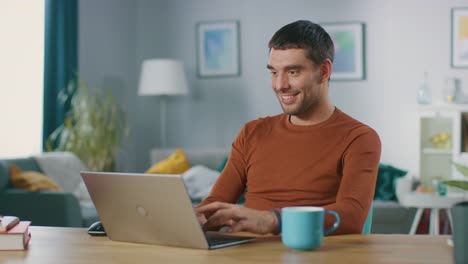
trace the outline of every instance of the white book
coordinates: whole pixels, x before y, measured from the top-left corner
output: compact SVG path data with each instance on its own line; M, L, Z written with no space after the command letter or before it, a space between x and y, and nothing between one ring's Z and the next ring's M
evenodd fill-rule
M0 232L3 232L9 230L13 227L20 222L19 218L15 216L0 216Z

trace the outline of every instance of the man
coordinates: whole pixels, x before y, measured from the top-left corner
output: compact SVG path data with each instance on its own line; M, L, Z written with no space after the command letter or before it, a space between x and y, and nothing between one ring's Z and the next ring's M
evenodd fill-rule
M276 32L269 43L270 54L267 67L271 73L272 87L285 113L275 116L262 118L246 123L233 143L228 163L215 184L210 194L196 209L200 221L206 230L215 230L227 225L230 232L245 231L262 234L280 232L280 208L288 206L298 206L313 205L336 211L341 219L340 227L332 234L361 233L364 224L373 199L381 148L379 137L374 130L347 115L333 105L328 96L329 81L333 66L334 48L330 36L318 25L308 21L297 21L283 27ZM235 204L247 187L245 207ZM325 228L328 229L334 222L333 216L325 216Z

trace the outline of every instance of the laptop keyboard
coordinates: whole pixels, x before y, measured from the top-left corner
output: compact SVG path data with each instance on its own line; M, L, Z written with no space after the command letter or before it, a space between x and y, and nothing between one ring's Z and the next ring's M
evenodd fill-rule
M207 232L205 235L209 244L209 246L213 246L222 245L230 243L235 242L246 240L246 237L233 236L216 233L214 233Z

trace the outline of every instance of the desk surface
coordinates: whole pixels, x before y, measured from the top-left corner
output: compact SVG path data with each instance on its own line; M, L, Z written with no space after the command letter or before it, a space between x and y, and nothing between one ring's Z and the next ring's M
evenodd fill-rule
M111 241L106 237L90 237L84 228L31 227L31 240L28 251L0 251L0 263L224 263L340 263L453 263L453 249L447 245L448 236L373 235L351 235L326 237L322 246L315 251L303 252L288 249L281 242L280 237L261 237L251 243L213 250L201 250L129 243Z

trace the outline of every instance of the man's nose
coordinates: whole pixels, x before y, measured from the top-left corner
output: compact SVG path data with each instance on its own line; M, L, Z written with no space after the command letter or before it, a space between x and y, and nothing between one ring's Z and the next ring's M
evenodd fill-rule
M277 90L286 89L290 88L289 82L287 76L284 74L279 74L275 79L274 84L274 88Z

